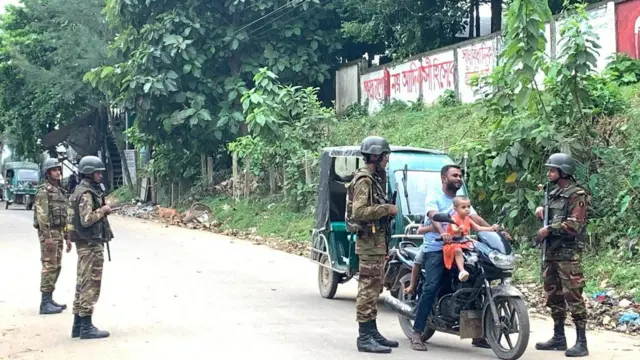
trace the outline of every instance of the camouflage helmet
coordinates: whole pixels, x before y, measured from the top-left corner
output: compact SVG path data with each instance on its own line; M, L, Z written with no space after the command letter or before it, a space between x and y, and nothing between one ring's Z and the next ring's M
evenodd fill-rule
M570 176L574 176L576 168L576 163L574 159L569 154L563 153L555 153L550 156L545 165L547 167L555 168L561 170L565 175Z
M62 166L56 158L48 158L43 162L42 167L42 174L46 174L48 170L55 168L60 168L58 169L62 170Z
M360 151L363 155L380 155L386 153L390 153L391 151L390 147L388 143L384 138L376 136L369 136L363 140L361 144Z
M97 171L104 171L105 167L104 163L98 157L94 156L84 156L80 161L78 165L78 169L81 174L89 175Z

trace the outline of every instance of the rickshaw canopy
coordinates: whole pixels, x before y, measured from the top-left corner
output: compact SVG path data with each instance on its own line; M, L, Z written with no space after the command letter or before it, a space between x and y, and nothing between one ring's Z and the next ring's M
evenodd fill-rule
M391 146L391 152L387 169L387 179L388 193L394 193L401 185L403 194L398 193L397 197L404 196L404 189L402 180L405 167L407 170L405 174L407 190L411 195L407 203L406 198L402 203L401 212L406 213L409 208L414 215L418 212L413 209L419 210L424 208L424 198L431 187L440 185L440 171L443 166L455 162L445 153L438 150L399 146ZM356 170L365 165L359 146L324 147L320 153L320 170L316 214L316 229L321 231L329 228L329 223L335 223L344 222L344 211L346 204L347 185L353 179L353 175Z

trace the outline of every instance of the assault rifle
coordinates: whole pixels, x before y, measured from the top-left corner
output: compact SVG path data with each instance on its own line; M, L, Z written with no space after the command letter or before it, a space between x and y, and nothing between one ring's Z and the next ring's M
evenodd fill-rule
M544 185L538 185L539 190L544 190L543 214L543 218L542 220L544 229L549 226L549 181ZM539 244L534 238L533 245L534 247L541 246L541 274L544 268L544 264L546 260L546 256L547 238L540 240Z

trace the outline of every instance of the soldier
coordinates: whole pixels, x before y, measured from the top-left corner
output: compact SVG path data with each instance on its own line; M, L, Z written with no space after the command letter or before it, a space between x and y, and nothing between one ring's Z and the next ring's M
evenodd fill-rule
M92 315L100 294L104 257L104 243L111 240L113 236L107 217L111 212L111 207L104 205L103 192L101 187L102 175L101 171L105 170L104 163L96 156L86 156L81 159L78 166L81 180L69 200L71 204L70 209L73 229L70 233L70 240L75 242L78 256L76 289L73 307L74 319L72 330L72 338L89 339L104 338L110 336L109 332L100 330L93 326Z
M43 184L39 186L34 201L34 226L37 230L40 242L42 267L40 288L42 295L40 306L40 314L58 314L68 307L64 304L58 304L53 300L52 295L61 270L61 264L63 245L66 239L66 249L67 253L71 251L71 245L66 232L68 204L66 194L60 183L62 175L62 168L57 159L51 158L45 160L42 166L42 170L45 180Z
M536 350L566 350L565 355L569 357L580 357L589 355L587 346L586 333L587 312L582 296L584 281L581 263L581 255L584 243L585 228L588 199L587 193L575 183L574 175L576 164L570 155L562 153L557 153L550 156L545 166L549 168L547 175L549 181L557 186L549 193L548 214L548 226L540 229L536 241L547 241L545 254L546 258L543 267L544 287L547 299L546 304L551 310L551 314L554 321L554 336L546 342L536 344ZM567 343L564 331L564 324L568 307L576 327L577 337L575 346L567 350ZM538 218L543 219L543 208L539 207L536 211Z
M359 336L357 340L357 347L360 352L391 353L391 347L399 347L399 342L386 340L378 331L376 322L378 298L383 288L383 270L387 249L386 237L389 217L398 214L395 206L388 203L385 190L385 170L391 150L387 141L379 137L372 136L365 138L361 145L361 150L366 166L358 170L349 186L349 195L346 218L349 231L356 234L356 252L360 258L358 291L356 301L357 322L359 323Z

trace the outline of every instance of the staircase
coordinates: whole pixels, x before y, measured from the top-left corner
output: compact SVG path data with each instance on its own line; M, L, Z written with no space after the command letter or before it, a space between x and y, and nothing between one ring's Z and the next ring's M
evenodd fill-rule
M111 186L111 191L115 190L124 185L124 176L122 168L122 161L113 137L112 137L111 133L108 133L107 138L107 144L110 157L113 176L113 183Z

